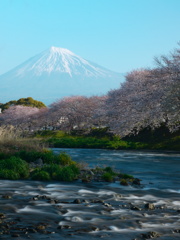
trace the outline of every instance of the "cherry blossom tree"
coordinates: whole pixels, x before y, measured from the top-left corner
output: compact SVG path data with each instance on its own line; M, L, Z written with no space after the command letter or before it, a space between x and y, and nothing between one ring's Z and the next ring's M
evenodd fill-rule
M49 113L50 117L54 121L53 125L59 126L62 130L70 131L75 128L78 129L82 129L91 127L94 124L99 124L103 122L103 117L102 117L104 112L102 107L105 102L106 97L100 97L96 96L92 97L76 96L72 96L74 97L69 97L63 98L56 102L51 105Z
M16 128L20 128L22 130L27 130L29 131L33 129L34 128L34 124L36 120L36 117L40 110L39 108L30 107L19 105L14 106L10 107L2 113L0 117L1 123L1 124L6 125L12 125L16 127Z
M168 56L162 56L156 60L156 68L152 69L144 69L133 71L127 74L125 83L118 89L111 91L108 95L107 104L109 123L114 132L124 136L131 133L137 134L142 129L147 127L154 128L160 127L163 124L167 126L171 132L179 129L180 117L180 49L177 49Z

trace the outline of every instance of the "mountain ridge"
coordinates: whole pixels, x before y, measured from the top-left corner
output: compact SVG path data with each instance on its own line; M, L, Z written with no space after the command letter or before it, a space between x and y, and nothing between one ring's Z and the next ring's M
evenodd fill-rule
M57 99L65 96L76 95L84 95L88 96L93 95L101 95L106 94L106 92L114 88L119 87L119 84L124 80L122 74L116 73L90 61L86 60L67 49L63 48L52 47L36 55L4 74L0 76L0 88L2 100L8 101L14 98L28 97L29 96L48 103L45 99ZM45 93L43 97L42 91Z

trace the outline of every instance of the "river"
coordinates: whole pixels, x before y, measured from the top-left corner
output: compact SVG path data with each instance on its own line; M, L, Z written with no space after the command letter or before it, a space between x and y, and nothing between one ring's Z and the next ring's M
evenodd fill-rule
M121 186L119 182L111 183L100 182L84 183L77 181L73 183L44 182L32 181L16 181L0 180L0 209L0 213L6 214L6 221L9 225L9 229L6 234L1 234L0 239L14 239L15 235L17 239L21 240L26 239L51 239L55 240L62 239L97 239L101 238L105 239L138 240L152 238L162 240L176 240L180 238L180 154L176 153L158 152L103 150L97 149L56 149L52 149L56 153L64 151L71 155L72 159L78 162L88 163L89 168L97 166L101 167L110 166L119 171L130 174L141 179L142 186L138 188L130 186ZM153 209L147 209L147 204L153 204ZM3 198L4 195L11 196L11 198Z

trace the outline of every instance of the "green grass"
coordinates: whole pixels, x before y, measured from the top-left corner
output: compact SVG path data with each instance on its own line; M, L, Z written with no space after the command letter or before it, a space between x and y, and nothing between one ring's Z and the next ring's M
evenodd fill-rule
M143 150L141 149L148 150L174 150L179 151L180 149L180 136L159 141L160 142L148 142L150 143L145 142L127 141L119 139L115 139L101 138L81 136L65 136L67 137L55 138L50 138L46 141L51 147L60 148L79 148L100 149L105 149L126 150Z
M110 140L112 139L104 138L88 137L82 136L65 136L67 137L55 138L53 137L48 139L47 141L51 147L60 148L81 148L100 149L145 149L147 146L147 144L137 142L129 142L118 139Z
M175 150L180 151L180 139L179 132L174 134L169 133L167 128L161 127L156 130L143 129L138 135L127 137L123 139L113 134L108 132L108 128L96 129L92 129L87 135L84 130L84 132L78 131L73 131L70 135L62 131L52 131L48 130L44 131L38 131L34 136L44 143L49 144L50 147L63 148L78 148L101 149L129 150Z
M6 141L0 142L0 179L8 179L13 180L24 179L28 179L46 181L52 180L63 181L72 181L76 179L80 171L79 166L73 161L69 155L64 152L57 155L53 153L53 151L46 149L42 146L41 147L36 144L31 144L32 140L29 141L30 143L29 147L26 139L15 139L17 140ZM43 162L44 166L35 169L31 167L30 168L28 163L37 162L35 161L40 158L41 158Z
M4 179L24 179L28 177L29 175L29 168L27 162L17 157L13 156L9 157L11 158L5 159L0 161L0 166L1 172L0 177Z

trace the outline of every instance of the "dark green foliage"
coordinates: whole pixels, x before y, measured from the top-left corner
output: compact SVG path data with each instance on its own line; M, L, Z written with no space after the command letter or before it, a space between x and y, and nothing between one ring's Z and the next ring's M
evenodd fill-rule
M15 153L15 156L19 157L24 160L28 162L33 162L40 158L43 160L43 163L48 164L59 164L64 166L67 165L73 164L75 163L68 154L64 153L58 154L60 155L56 155L50 150L45 150L41 152L33 151L22 151Z
M60 170L56 172L56 176L54 176L56 180L63 181L69 181L67 182L71 181L76 180L74 179L78 176L77 175L73 168L71 167L73 166L66 166L64 167L60 169L58 169Z
M41 153L40 157L43 161L45 164L53 164L54 162L54 164L59 162L58 156L54 154L51 150L45 150L45 151Z
M146 149L150 149L175 150L180 150L180 130L177 131L172 133L169 130L166 126L162 125L161 127L154 129L152 129L149 127L143 129L136 135L130 135L123 138L123 140L127 141L131 141L133 143L137 144L137 142L140 142L145 145L146 143Z
M44 181L48 181L51 180L49 173L45 171L41 170L37 171L33 171L35 172L33 173L31 178L34 180Z
M0 161L0 169L7 170L11 170L18 174L19 174L20 179L21 178L27 178L29 175L29 171L28 164L23 160L17 157L13 156L12 157L7 159L3 160Z
M16 180L20 179L20 177L19 173L13 170L9 169L0 169L0 179Z
M51 164L47 165L41 168L41 170L46 172L50 175L51 179L56 179L53 177L57 175L56 174L61 168L59 165L55 164Z
M102 176L103 179L108 182L112 182L115 175L116 176L117 176L117 172L116 174L111 167L107 167L103 169L104 173Z
M111 173L107 172L103 174L102 177L106 182L113 182L113 175Z
M64 136L66 137L56 138L51 138L46 141L53 147L68 148L88 148L93 149L91 148L98 149L143 149L147 148L147 144L132 142L123 141L121 140L117 137L113 137L113 139L103 138L90 137L82 136Z
M51 165L47 165L39 169L35 169L31 175L33 180L49 180L66 181L72 181L77 178L77 177L80 172L78 167L74 164L67 166L62 166L55 164L49 164ZM39 179L43 177L41 176L44 176L44 179ZM44 174L47 173L47 175ZM45 177L48 176L47 178Z
M73 148L108 148L109 142L109 140L105 139L99 139L91 137L79 137L65 136L67 137L57 138L52 138L47 141L53 146L56 147Z
M16 101L17 100L13 100L8 102L4 104L1 104L0 107L2 110L3 112L6 108L7 109L11 106L20 105L32 107L42 108L47 106L46 105L40 101L34 100L33 98L29 97L27 98L22 98Z
M0 155L0 160L3 160L9 158L11 155L10 154L1 152Z
M157 128L153 129L149 127L143 129L136 135L129 135L123 138L125 140L130 141L150 143L157 143L161 142L165 140L169 140L170 138L179 136L180 134L180 130L173 133L171 133L167 127L168 126L163 125L162 126Z
M113 176L117 175L113 170L111 167L108 167L104 168L104 171L111 174L111 175L115 175Z
M87 136L101 138L107 137L111 139L112 139L114 135L111 131L110 133L109 127L105 127L103 128L92 128L88 134L87 135Z
M25 150L15 153L15 156L19 157L29 163L29 162L33 162L37 160L39 158L41 158L42 154L41 152L33 151L26 151Z
M76 176L79 175L80 171L80 170L76 163L74 164L72 164L69 166L73 171Z
M127 174L120 174L119 176L123 179L133 179L135 178L131 175Z
M75 164L74 160L73 162L70 156L64 152L63 152L58 155L59 163L59 164L63 166Z

